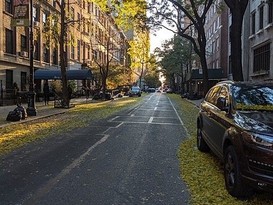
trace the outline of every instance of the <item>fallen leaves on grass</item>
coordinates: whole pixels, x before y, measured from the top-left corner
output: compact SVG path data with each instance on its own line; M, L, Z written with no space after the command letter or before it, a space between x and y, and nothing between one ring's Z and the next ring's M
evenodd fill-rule
M210 153L203 153L198 150L196 146L196 121L198 113L198 109L191 103L177 95L169 95L188 131L190 138L182 142L178 151L178 155L180 163L181 176L188 186L191 194L191 204L196 205L233 205L268 205L272 204L272 194L264 193L257 194L247 201L241 201L229 195L225 188L223 172L223 168L217 157Z
M72 129L86 126L93 121L99 119L103 119L125 108L134 104L138 103L142 98L125 98L119 100L85 104L79 105L63 114L41 119L25 123L12 125L8 126L4 128L0 129L0 156L8 153L22 146L27 143L50 136L62 132L66 132Z

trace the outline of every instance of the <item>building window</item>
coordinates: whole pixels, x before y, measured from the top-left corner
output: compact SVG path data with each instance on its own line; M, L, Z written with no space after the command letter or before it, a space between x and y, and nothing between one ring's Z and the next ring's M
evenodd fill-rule
M6 48L5 52L7 53L14 54L14 48L13 41L14 43L13 38L13 31L8 29L6 29L5 34L6 34L5 37L5 42Z
M78 26L77 28L80 32L80 25L81 15L82 14L78 13L77 14L78 19L77 17L78 21Z
M49 15L48 13L44 12L42 16L42 20L43 24L46 24L47 19Z
M54 48L53 53L53 64L58 65L58 52L56 48Z
M88 60L90 60L91 56L91 50L89 44L87 47L87 52Z
M266 71L270 69L270 43L267 44L258 48L254 50L254 65L253 72Z
M25 72L21 72L21 89L22 91L26 91L27 90L26 85L27 87L27 73Z
M6 92L8 93L12 93L13 89L13 70L6 70Z
M70 11L71 16L71 19L74 20L75 20L75 11L73 7L71 7L71 13Z
M43 44L43 61L49 63L50 61L49 49L47 48L46 44Z
M268 22L269 24L273 22L273 2L269 2L268 5Z
M23 35L21 35L21 51L27 51L27 37Z
M71 45L71 58L74 59L75 59L75 49L73 45Z
M41 21L40 20L40 13L39 8L33 7L33 20L37 22Z
M40 49L39 44L37 40L34 40L34 52L33 57L35 60L39 60L39 53Z
M11 14L12 14L12 0L5 0L5 11Z
M81 42L82 41L78 40L77 45L77 60L81 61L80 60L80 54Z
M256 13L255 12L251 14L251 34L255 34L255 29L256 31L255 26L256 28L255 20L256 18L255 17Z
M259 29L263 29L263 25L264 13L264 6L261 6L259 9Z

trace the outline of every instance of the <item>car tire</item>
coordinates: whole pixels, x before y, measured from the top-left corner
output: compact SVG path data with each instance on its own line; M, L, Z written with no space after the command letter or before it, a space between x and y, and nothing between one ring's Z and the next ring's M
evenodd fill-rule
M198 126L197 129L197 147L199 151L204 152L209 152L210 150L210 149L204 139L202 134L200 126Z
M240 168L238 158L235 150L233 146L232 145L226 148L224 152L224 172L225 182L226 188L230 195L237 198L242 199L246 199L253 195L254 193L254 189L244 182L240 173Z

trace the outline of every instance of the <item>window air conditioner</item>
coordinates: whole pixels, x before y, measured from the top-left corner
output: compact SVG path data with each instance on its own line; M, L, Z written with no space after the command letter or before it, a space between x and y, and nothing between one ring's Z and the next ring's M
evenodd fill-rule
M28 52L25 51L21 51L20 54L20 56L24 57L28 57Z

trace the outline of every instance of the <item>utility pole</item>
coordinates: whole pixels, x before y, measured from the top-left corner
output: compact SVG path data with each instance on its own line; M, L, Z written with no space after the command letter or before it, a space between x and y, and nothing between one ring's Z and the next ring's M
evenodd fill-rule
M34 75L33 54L34 50L33 37L33 0L30 0L29 5L30 3L30 7L29 22L30 22L29 29L29 53L30 66L29 73L30 71L29 78L29 83L28 102L28 106L26 110L28 115L31 116L36 116L37 114L37 112L35 104L35 97L36 93L34 91Z

